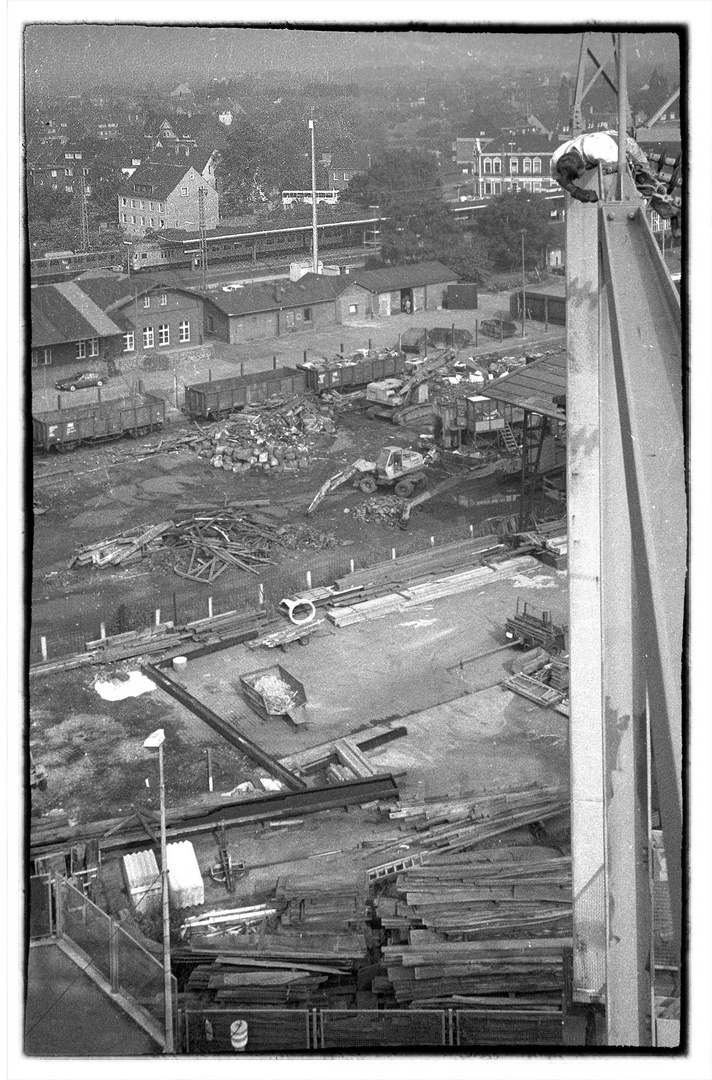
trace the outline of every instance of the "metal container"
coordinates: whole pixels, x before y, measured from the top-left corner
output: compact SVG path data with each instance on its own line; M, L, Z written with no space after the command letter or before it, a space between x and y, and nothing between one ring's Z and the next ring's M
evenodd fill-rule
M82 443L111 441L126 435L141 437L162 427L166 420L166 405L164 400L154 395L144 393L127 397L99 401L38 414L32 417L33 442L36 447L63 452L74 449Z
M240 676L240 681L246 699L250 705L261 717L266 718L283 716L305 704L307 700L304 685L278 664ZM275 679L275 686L280 683L282 688L278 694L270 694L266 683Z
M185 387L185 412L195 418L215 419L254 404L259 404L272 397L295 397L306 392L307 382L304 372L291 367L283 367L197 384Z

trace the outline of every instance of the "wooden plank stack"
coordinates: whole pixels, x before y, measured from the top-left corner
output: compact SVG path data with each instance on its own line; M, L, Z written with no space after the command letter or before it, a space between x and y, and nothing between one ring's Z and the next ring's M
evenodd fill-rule
M346 626L383 617L389 614L405 611L413 607L441 598L480 588L532 570L539 565L531 556L519 556L498 564L497 569L487 566L480 566L460 572L403 587L399 591L369 598L366 589L363 594L364 599L354 603L327 608L327 617L338 627Z
M353 752L359 755L359 763L365 752L407 734L407 728L401 725L393 727L373 725L342 739L320 744L280 759L280 764L291 771L301 774L305 774L325 769L331 764L337 765L340 759L337 747L340 747L343 755L344 748ZM372 768L366 758L365 763L371 770L371 774L379 771ZM343 768L344 764L342 756L341 763ZM364 771L362 775L369 775Z
M432 576L441 576L450 569L472 565L480 561L485 555L490 556L503 550L496 536L485 536L456 541L409 554L349 574L336 580L336 585L340 591L359 587L367 589L377 585L400 584L426 579Z

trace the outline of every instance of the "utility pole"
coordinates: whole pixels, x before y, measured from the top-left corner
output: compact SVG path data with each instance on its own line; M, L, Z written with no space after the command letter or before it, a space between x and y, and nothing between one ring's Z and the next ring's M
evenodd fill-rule
M318 274L318 246L317 223L316 173L315 148L314 120L310 118L309 123L309 127L311 134L311 159L312 181L312 233L313 255L313 273Z
M525 333L526 292L525 266L524 253L524 235L526 230L520 230L521 236L521 249L522 271L522 330L521 335L524 339Z
M207 273L208 251L205 217L205 196L207 193L206 189L201 186L198 191L200 244L202 275L202 285L203 291L207 291Z
M90 247L89 228L86 186L83 168L80 171L80 243L83 251L88 251Z

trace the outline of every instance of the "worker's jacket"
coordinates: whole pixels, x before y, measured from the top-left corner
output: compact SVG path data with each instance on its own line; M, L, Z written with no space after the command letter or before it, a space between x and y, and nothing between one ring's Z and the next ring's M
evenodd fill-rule
M617 131L586 133L559 146L551 157L551 174L557 176L559 158L568 152L575 151L579 153L587 168L594 168L600 163L605 174L617 171L618 157ZM630 164L647 170L649 166L646 156L634 140L626 136L626 155Z

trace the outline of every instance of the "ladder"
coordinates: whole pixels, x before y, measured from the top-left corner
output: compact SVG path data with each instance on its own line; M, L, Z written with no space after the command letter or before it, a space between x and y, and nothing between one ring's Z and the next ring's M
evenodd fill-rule
M505 422L501 433L506 449L509 453L515 454L519 454L519 446L511 427L508 422Z

